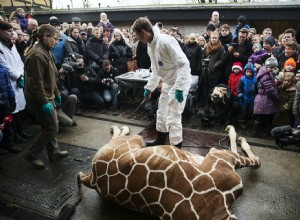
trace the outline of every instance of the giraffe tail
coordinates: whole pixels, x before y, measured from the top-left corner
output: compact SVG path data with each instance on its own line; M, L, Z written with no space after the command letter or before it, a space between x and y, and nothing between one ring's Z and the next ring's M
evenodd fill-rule
M64 205L59 214L57 218L57 220L66 220L70 219L70 217L74 214L76 206L79 204L83 197L82 187L81 182L81 177L82 173L80 172L77 176L78 192L78 196L72 202L65 205Z

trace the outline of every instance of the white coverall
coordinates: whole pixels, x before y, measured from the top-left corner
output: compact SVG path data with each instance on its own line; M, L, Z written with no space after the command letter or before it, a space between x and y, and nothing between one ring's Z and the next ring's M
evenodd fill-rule
M158 106L156 128L160 132L169 132L170 145L176 145L182 141L182 128L181 115L184 109L187 97L191 84L191 71L188 59L182 50L178 42L174 37L164 34L160 34L160 29L154 25L153 30L154 34L152 42L148 44L148 52L151 62L151 68L152 72L145 88L151 91L155 89L161 79L163 84ZM182 90L184 99L182 103L179 103L175 97L175 90Z

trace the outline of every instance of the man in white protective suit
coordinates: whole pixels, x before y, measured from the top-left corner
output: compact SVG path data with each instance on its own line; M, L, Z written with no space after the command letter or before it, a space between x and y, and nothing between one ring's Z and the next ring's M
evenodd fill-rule
M144 43L148 43L148 52L151 62L151 68L152 72L144 91L144 98L148 98L161 80L162 80L163 84L158 106L156 128L158 133L156 139L147 142L146 146L164 145L169 133L170 144L180 148L182 145L182 127L181 116L185 106L186 100L191 84L191 71L188 59L180 47L177 41L174 37L165 34L161 34L158 26L153 26L148 18L144 17L141 17L136 20L132 26L132 31L136 33L140 41Z

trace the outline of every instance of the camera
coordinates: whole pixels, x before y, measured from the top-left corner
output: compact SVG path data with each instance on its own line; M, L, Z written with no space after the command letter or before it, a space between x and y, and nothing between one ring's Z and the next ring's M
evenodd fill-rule
M68 73L74 72L74 70L72 66L67 63L63 63L62 65L62 69L63 68L65 72L70 72Z
M110 78L105 78L103 79L106 85L106 86L110 86L110 83L112 79Z
M276 140L275 142L278 147L282 148L286 146L291 145L300 146L300 131L296 129L294 129L290 126L289 125L285 125L285 126L276 127L271 130L271 135L276 138L274 139Z
M203 59L203 61L204 67L208 67L210 62L210 59L207 58Z

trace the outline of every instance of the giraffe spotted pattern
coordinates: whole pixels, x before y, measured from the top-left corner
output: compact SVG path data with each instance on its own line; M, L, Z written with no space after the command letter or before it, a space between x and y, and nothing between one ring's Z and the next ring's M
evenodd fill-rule
M204 157L167 145L143 148L144 140L140 135L126 136L129 132L128 127L123 127L121 132L115 125L114 129L114 135L111 141L100 149L93 159L92 166L92 171L89 175L79 174L80 181L86 186L95 189L98 193L112 201L124 207L164 219L237 219L232 211L231 206L234 200L242 194L243 186L240 176L235 172L235 168L248 167L256 168L260 167L260 160L251 152L250 147L244 138L239 138L242 147L249 157L240 156L236 151L236 133L232 126L227 127L231 142L231 151L212 148L208 154Z

